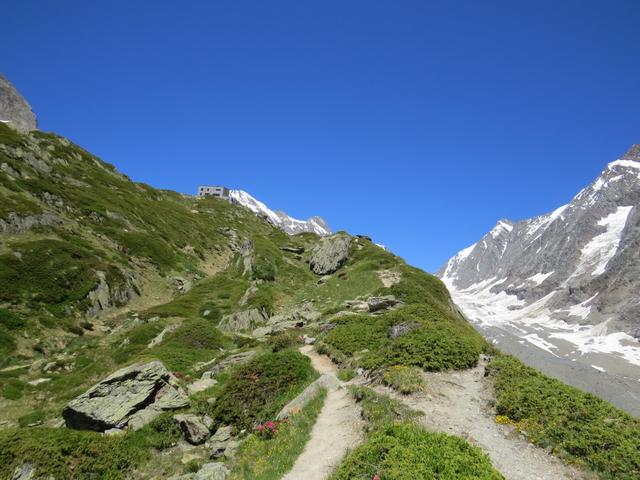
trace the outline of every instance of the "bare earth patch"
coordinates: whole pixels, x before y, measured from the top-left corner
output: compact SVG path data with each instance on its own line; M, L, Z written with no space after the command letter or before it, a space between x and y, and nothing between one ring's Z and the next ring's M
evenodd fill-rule
M394 285L400 282L401 278L401 273L396 271L390 270L382 270L377 272L378 275L385 288L389 288Z

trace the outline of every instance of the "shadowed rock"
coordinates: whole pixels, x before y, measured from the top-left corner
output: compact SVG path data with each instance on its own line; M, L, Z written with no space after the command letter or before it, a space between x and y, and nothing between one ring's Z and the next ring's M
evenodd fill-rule
M128 426L135 429L140 428L165 410L170 410L189 406L188 398L179 386L176 378L158 360L145 364L135 364L119 370L70 402L63 410L63 417L68 428L103 431L115 428L123 428Z

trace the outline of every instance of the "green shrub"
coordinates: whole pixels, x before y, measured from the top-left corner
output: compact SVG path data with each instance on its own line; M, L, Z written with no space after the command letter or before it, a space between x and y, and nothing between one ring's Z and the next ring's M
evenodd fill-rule
M174 413L168 412L159 416L140 430L130 433L127 438L127 443L143 450L147 450L151 448L158 450L164 450L173 446L180 440L182 436L181 431L177 423L173 418Z
M264 260L259 263L252 266L252 277L254 280L275 281L276 277L276 268L270 261Z
M242 444L234 460L230 480L279 480L294 464L296 460L303 450L310 437L311 431L323 405L327 391L323 390L314 397L299 413L291 417L288 422L282 424L276 436L270 439L262 439L255 435L250 435L246 441Z
M0 478L12 478L13 470L27 461L35 466L37 478L48 478L52 476L59 479L86 478L124 479L130 477L127 473L143 456L142 452L128 447L123 437L104 436L98 433L78 431L68 429L35 427L30 429L6 430L0 432Z
M59 315L63 311L60 306L84 299L98 282L95 270L107 270L96 252L88 246L50 239L44 239L17 244L14 248L21 254L20 259L11 254L0 255L0 301L15 302L25 301L32 305L43 304Z
M15 351L16 347L16 343L14 337L4 326L0 325L0 366L3 366L8 360L10 355Z
M323 342L345 355L355 357L358 364L369 369L399 365L414 366L431 371L450 369L466 369L476 365L484 342L478 333L468 323L450 317L431 305L412 305L377 316L361 315L347 316L336 321L337 325L324 337ZM389 336L391 327L399 324L415 325L414 329L394 339Z
M28 384L20 380L15 378L11 378L6 382L2 391L3 397L10 400L17 400L22 398L24 390L28 387Z
M409 394L424 390L426 386L421 370L415 367L408 367L403 365L388 367L383 376L383 382L404 394Z
M311 366L309 359L298 352L289 351L264 354L237 368L231 375L212 408L211 415L217 424L232 424L240 428L251 428L256 424L266 420L271 420L288 401L304 389L317 375Z
M301 331L297 329L292 329L278 334L269 338L268 344L273 352L276 352L300 346L302 344L301 335Z
M440 433L429 432L416 426L403 424L387 426L370 434L365 444L358 447L346 458L331 477L332 480L352 480L358 478L372 478L375 474L386 480L451 479L504 480L501 474L494 469L486 455L477 447L473 446L461 438Z
M25 427L34 424L36 424L43 421L46 416L46 412L42 410L36 410L28 414L24 415L18 419L18 422L21 427Z
M350 368L343 368L338 371L337 377L342 381L347 382L351 380L356 377L356 372L354 369Z
M22 317L15 313L9 310L0 308L0 325L4 325L7 329L11 330L15 330L25 326L26 322Z
M147 352L164 362L166 367L174 371L188 372L197 362L210 360L218 355L220 348L228 346L231 342L228 338L206 320L198 319L187 322L171 333L166 335L161 343Z
M496 413L506 417L520 429L526 432L534 443L546 448L551 448L555 453L579 464L587 466L600 474L602 478L628 480L640 478L640 421L621 411L603 400L548 377L510 356L498 356L490 363L490 370L495 382L497 397Z
M350 386L349 391L361 408L363 417L367 423L367 430L375 430L388 425L403 423L414 423L423 413L411 409L400 402L385 395L376 392L369 388L356 386Z

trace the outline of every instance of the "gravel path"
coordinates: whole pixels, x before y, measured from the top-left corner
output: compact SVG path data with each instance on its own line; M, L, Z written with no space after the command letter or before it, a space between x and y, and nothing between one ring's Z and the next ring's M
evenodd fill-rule
M360 416L360 411L346 388L338 388L328 392L322 409L311 433L311 437L290 472L284 476L282 480L321 480L326 479L348 451L356 446L363 440L363 423ZM311 359L313 367L322 374L336 375L337 369L328 357L317 354L312 346L304 346L300 351Z
M492 399L493 390L488 380L484 378L484 365L482 362L477 368L458 372L425 373L429 391L409 396L403 396L385 387L376 387L375 389L401 401L413 409L423 411L425 415L423 421L425 427L430 430L461 436L482 449L488 454L495 468L501 472L507 480L553 480L586 479L585 474L563 464L555 457L530 443L510 426L496 424L494 414L489 404Z

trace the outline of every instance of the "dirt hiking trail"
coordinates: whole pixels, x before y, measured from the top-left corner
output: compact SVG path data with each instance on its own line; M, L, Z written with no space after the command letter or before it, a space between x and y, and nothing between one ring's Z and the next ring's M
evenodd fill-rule
M326 480L348 451L358 445L363 440L363 422L360 416L360 410L346 388L341 388L329 390L323 406L311 433L311 436L302 453L296 461L291 471L284 476L282 480ZM327 374L336 376L337 368L328 357L320 355L310 346L305 346L299 350L311 359L313 367L321 374Z
M384 393L425 414L421 423L428 429L462 437L479 447L489 456L494 466L508 480L562 480L587 479L584 473L565 465L561 461L544 450L533 445L510 426L497 424L490 403L493 399L493 389L489 380L484 377L485 362L480 362L478 367L464 371L450 372L424 373L427 383L427 391L408 396L401 395L388 388L380 386L373 388L380 393Z

